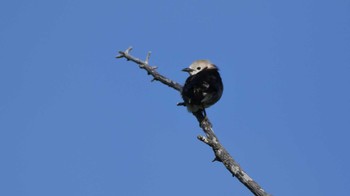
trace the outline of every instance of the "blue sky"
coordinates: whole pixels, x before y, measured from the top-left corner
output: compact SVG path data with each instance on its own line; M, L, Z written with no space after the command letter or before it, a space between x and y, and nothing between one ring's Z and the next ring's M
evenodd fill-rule
M225 89L222 99L207 111L219 139L244 170L268 192L274 195L348 195L349 174L350 102L350 1L325 1L321 0L271 1L85 1L20 1L0 2L0 155L0 195L33 196L153 195L252 195L247 189L228 173L222 164L210 162L214 157L211 149L196 139L197 135L202 134L195 119L182 107L175 106L182 99L177 92L157 82L149 82L152 78L148 76L133 63L114 58L118 51L133 46L132 54L143 59L148 51L152 51L150 63L158 66L159 72L180 83L184 82L187 75L180 70L198 59L209 59L220 67Z

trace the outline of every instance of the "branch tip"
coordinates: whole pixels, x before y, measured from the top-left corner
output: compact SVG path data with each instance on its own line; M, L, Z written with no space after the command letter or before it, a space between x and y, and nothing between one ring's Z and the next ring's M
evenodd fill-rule
M121 53L114 58L123 58L124 56L121 51L118 52Z
M208 145L210 145L210 142L207 137L199 135L198 134L197 139L198 139Z
M125 53L128 54L129 54L129 53L133 48L131 46L127 49L126 49Z
M147 65L149 63L150 55L151 55L151 51L150 50L147 54L145 62Z
M125 52L123 51L118 51L119 55L118 55L114 58L121 58L125 57Z
M221 159L218 159L218 158L219 157L215 157L212 161L213 162L218 161L219 162L223 162L219 160Z

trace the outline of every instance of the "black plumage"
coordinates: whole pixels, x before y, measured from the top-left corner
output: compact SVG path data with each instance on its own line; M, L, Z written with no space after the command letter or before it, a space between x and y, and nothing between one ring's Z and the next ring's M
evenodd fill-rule
M203 111L205 116L205 109L216 103L221 97L223 92L223 85L221 77L216 66L206 60L200 60L194 62L190 67L183 70L189 72L190 74L185 83L182 90L181 94L184 101L183 105L187 106L187 109L191 112Z

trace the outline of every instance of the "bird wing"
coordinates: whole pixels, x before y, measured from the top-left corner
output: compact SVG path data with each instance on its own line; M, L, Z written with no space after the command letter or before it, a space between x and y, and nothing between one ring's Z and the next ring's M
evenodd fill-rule
M217 96L218 92L218 86L222 85L222 82L220 77L216 70L215 72L214 72L210 70L204 70L206 71L202 71L195 75L190 76L186 81L183 90L182 94L185 101L191 104L200 105L204 103L210 103L214 96Z

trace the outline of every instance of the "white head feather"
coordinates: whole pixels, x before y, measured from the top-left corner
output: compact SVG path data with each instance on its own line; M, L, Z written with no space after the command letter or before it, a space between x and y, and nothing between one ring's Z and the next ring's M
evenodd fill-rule
M208 60L196 60L198 61L194 61L189 67L190 68L184 69L187 70L190 75L194 75L205 69L217 69L217 67Z

